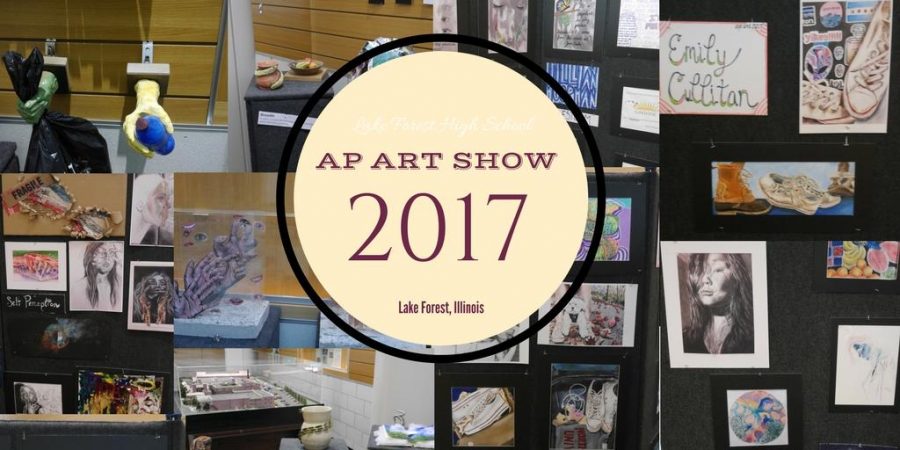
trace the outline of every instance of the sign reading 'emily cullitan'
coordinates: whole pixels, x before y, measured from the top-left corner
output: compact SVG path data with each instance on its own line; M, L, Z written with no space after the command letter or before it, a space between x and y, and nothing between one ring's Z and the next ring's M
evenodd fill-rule
M767 23L697 22L664 22L661 26L660 55L660 114L757 115L767 115Z

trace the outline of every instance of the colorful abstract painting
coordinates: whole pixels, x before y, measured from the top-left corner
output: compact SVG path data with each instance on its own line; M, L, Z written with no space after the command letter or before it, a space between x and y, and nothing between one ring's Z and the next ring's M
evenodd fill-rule
M594 110L598 109L598 100L600 68L595 66L588 66L573 64L547 62L546 67L547 71L566 91L574 100L577 106L583 109ZM560 105L565 104L561 97L548 85L546 89L546 93L553 103Z
M896 280L898 263L898 241L829 241L827 245L827 278L874 280Z
M630 255L632 208L632 198L607 198L600 246L595 257L594 261L630 261ZM586 259L591 240L595 231L598 212L598 200L590 197L589 202L588 220L581 249L576 257L576 261L582 261Z
M102 372L81 370L78 374L78 414L159 414L161 410L164 378L151 375L139 375L113 374Z
M788 421L787 396L785 390L760 390L740 391L730 390L726 392L729 405L728 420L730 432L729 441L731 447L751 446L784 445L788 444Z

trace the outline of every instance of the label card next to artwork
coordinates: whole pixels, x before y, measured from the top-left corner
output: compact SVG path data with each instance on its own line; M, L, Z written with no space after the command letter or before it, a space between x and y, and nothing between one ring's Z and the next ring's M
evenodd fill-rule
M768 115L767 98L767 23L699 22L662 22L660 34L660 114L730 115Z
M2 295L3 308L7 311L28 312L35 312L50 315L56 315L65 314L66 310L66 293L20 292L7 292Z

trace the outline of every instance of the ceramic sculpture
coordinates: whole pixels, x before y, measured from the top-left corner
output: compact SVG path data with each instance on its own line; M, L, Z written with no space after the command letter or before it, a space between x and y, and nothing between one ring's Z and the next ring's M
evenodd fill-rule
M141 155L151 159L155 153L166 155L174 148L174 138L172 138L171 149L168 143L161 147L163 151L156 151L142 142L139 136L138 129L140 120L152 117L158 120L168 135L174 135L174 127L168 114L159 103L160 87L156 81L143 79L137 82L135 86L137 101L135 110L126 117L123 123L123 130L130 146ZM155 134L156 139L151 142L158 142L161 132L157 130L144 134ZM152 126L149 121L147 127Z
M303 421L300 432L300 440L305 450L327 450L332 439L331 418L332 407L327 406L317 405L304 407L301 411L303 417Z

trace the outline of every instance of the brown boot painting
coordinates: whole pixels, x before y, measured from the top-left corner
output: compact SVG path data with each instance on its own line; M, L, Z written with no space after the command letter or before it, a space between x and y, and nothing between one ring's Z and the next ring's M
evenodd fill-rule
M743 177L743 171L744 163L730 162L732 163L716 162L718 177L714 198L715 214L720 215L765 215L771 210L771 206L765 199L756 199Z

